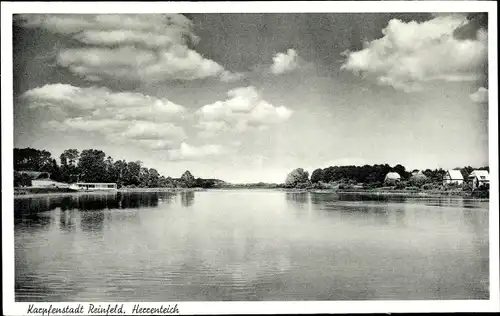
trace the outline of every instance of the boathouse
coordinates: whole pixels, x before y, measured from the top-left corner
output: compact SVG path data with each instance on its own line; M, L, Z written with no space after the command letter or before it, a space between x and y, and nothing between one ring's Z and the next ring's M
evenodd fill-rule
M92 191L99 190L116 190L117 188L117 184L115 183L77 183L75 184L70 187L76 189L85 191L86 190Z

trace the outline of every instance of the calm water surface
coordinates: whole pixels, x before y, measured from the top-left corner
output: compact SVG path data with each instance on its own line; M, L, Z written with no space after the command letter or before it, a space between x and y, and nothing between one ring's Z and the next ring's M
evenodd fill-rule
M257 300L366 300L445 299L488 299L488 202L457 198L375 198L334 194L292 193L278 191L238 190L175 193L158 192L23 198L15 200L15 293L17 301L150 301Z

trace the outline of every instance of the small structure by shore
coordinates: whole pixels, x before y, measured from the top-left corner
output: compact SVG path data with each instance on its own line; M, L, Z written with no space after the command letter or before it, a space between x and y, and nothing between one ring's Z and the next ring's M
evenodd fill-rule
M486 170L475 170L468 176L468 181L471 185L472 190L476 190L482 188L489 188L489 172Z
M60 182L49 179L37 179L30 182L32 183L31 187L36 188L67 188L70 186L66 183Z
M117 184L115 183L76 183L69 186L69 188L77 191L90 191L88 190L97 191L104 191L117 190Z
M389 183L393 183L402 181L401 180L401 176L396 172L389 172L385 177L384 182Z
M464 182L464 178L460 170L447 170L447 171L444 177L443 178L443 185L447 185L451 184L462 185Z

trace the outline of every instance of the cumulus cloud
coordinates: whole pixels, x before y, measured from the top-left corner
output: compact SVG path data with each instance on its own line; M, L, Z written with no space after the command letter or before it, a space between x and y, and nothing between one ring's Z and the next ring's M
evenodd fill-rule
M431 20L420 23L413 21L406 23L396 19L391 20L383 31L384 36L366 44L363 50L352 52L347 51L343 53L347 57L341 68L368 77L375 77L380 84L389 85L408 92L420 89L424 82L434 80L457 81L473 81L481 78L487 58L487 31L482 28L476 29L476 38L460 39L453 35L455 31L462 28L470 22L464 15L438 15Z
M196 146L190 145L183 141L178 149L173 149L169 150L167 158L172 161L189 160L198 160L212 158L227 155L233 151L229 148L221 145L215 144L207 144L200 146Z
M277 53L273 58L273 63L271 66L271 73L276 75L281 74L292 71L298 67L298 57L297 52L293 49L288 49L286 53Z
M113 92L107 88L97 87L89 87L85 88L77 87L66 84L51 84L26 91L22 96L31 108L45 108L56 114L53 120L46 123L44 127L64 132L73 131L92 133L104 136L107 140L117 143L134 141L138 144L154 149L167 148L180 142L187 138L183 128L177 124L184 119L186 112L185 108L166 99L153 97L139 93L125 92Z
M262 99L260 94L253 85L246 87L242 87L230 90L227 94L227 99L223 101L218 101L204 106L197 111L199 122L197 126L201 131L200 136L205 136L207 137L214 136L223 131L243 131L251 127L262 129L267 126L277 124L288 120L292 114L292 111L284 106L275 106Z
M478 103L484 103L488 102L488 89L487 89L483 87L479 87L477 91L469 95L470 98L473 102Z
M17 19L24 27L39 27L54 33L69 36L81 44L77 47L59 49L56 59L59 65L89 81L97 81L107 78L123 80L131 80L143 82L153 82L169 80L192 80L210 77L216 77L225 82L235 81L240 79L243 75L238 73L232 73L216 62L204 57L190 47L195 45L199 39L193 32L192 22L184 16L179 14L124 14L120 15L112 14L54 15L24 14Z

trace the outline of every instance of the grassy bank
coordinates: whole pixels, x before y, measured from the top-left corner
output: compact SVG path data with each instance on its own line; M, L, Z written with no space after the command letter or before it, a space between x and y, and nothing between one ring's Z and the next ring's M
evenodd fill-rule
M14 198L28 198L36 196L41 196L70 195L95 194L97 195L102 194L113 194L119 192L170 192L175 193L182 192L201 191L206 190L201 188L121 188L117 190L109 191L76 191L65 188L35 188L28 187L24 188L14 188Z
M473 192L469 191L455 190L444 191L440 190L393 190L371 189L344 190L340 189L314 189L310 188L302 189L295 189L280 189L281 191L290 192L302 192L325 193L351 194L368 195L377 195L419 197L432 197L453 196L457 197L482 198L489 198L489 191L477 191Z
M121 188L116 191L121 192L185 192L200 191L204 191L208 189L200 188L163 188L159 187L161 188Z

